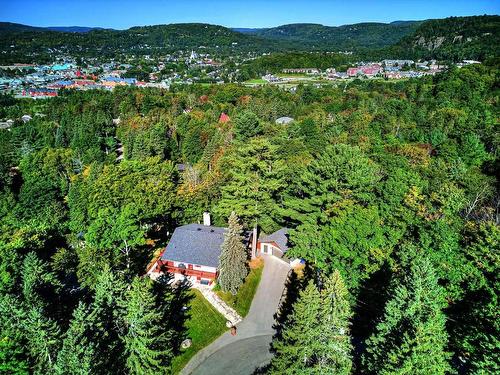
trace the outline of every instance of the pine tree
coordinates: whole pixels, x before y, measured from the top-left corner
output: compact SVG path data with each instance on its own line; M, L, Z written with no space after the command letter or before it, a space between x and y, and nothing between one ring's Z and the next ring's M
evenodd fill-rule
M339 271L335 270L333 274L326 280L325 286L321 293L323 301L322 306L322 315L318 322L321 326L319 340L322 344L321 349L315 354L318 358L318 368L320 373L347 374L351 373L352 363L352 351L351 338L349 332L349 320L352 315L348 298L348 291L341 276Z
M9 341L13 341L18 347L22 347L25 339L25 331L26 327L24 323L27 318L27 306L16 296L10 294L0 295L0 333L2 337L7 337Z
M339 271L335 271L330 278L326 281L324 289L320 292L312 281L300 295L298 300L293 307L293 312L284 325L280 337L272 344L276 354L271 364L271 373L276 374L284 373L293 374L350 374L352 366L352 348L349 332L349 320L352 315L348 299L348 293Z
M125 321L127 328L127 332L124 338L126 352L128 356L126 362L127 367L131 374L157 374L166 373L169 368L170 361L172 357L169 340L169 333L164 327L166 322L162 320L163 314L155 307L155 297L153 293L153 282L148 278L136 278L132 281L131 289L127 292Z
M28 314L25 323L24 321L26 332L25 331L28 352L32 363L31 367L35 374L53 374L56 356L58 351L60 342L60 330L56 323L52 320L45 317L42 313L41 309L37 308L32 308Z
M445 328L445 316L442 311L445 305L443 290L438 284L438 280L433 267L428 259L416 258L411 265L410 272L402 276L394 288L391 299L387 302L383 319L377 326L375 334L367 340L367 353L362 361L369 372L376 374L411 374L420 375L434 374L438 375L446 373L449 369L448 359L449 355L445 351L448 338Z
M83 375L95 373L94 367L96 363L95 358L95 346L92 340L93 336L92 331L95 324L94 317L89 310L88 306L81 302L75 310L69 327L64 336L62 347L57 356L56 369L55 373L62 375L66 374Z
M47 263L38 258L34 252L27 254L22 265L22 290L24 299L29 306L44 307L45 303L41 297L39 291L42 290L46 291L51 289L56 290L60 285L54 273L49 270Z
M300 293L299 298L293 307L293 311L284 324L279 338L273 342L272 347L275 352L275 355L271 362L269 374L293 374L316 373L313 367L317 362L316 353L321 352L324 343L319 340L322 335L320 322L322 311L321 295L314 283L311 281L304 290Z
M33 371L30 372L42 374L44 369L51 369L51 356L56 350L52 348L53 340L49 343L47 341L51 338L57 335L57 330L46 329L49 325L39 310L29 309L24 302L16 296L8 294L0 295L0 338L3 342L0 346L0 374L10 374L18 371L21 373L28 373L28 367ZM47 352L49 357L47 362ZM55 332L55 335L50 334Z
M23 357L23 352L19 346L14 342L6 337L0 339L0 375L29 375L28 366L26 361Z
M219 270L218 283L223 291L230 292L234 295L236 294L238 289L241 285L248 272L247 265L247 251L243 242L242 227L236 214L232 212L229 218L228 229L224 236L224 240L221 253L219 260Z
M110 268L105 267L97 279L94 300L91 306L92 319L95 323L92 339L96 346L95 352L98 356L96 362L97 372L123 373L125 360L123 354L124 351L123 344L120 338L125 332L125 324L123 320L124 312L123 303L126 284Z

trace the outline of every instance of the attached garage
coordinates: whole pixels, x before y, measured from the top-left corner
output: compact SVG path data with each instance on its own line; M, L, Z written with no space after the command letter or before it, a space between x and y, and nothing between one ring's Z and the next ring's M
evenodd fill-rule
M281 228L281 229L269 235L262 236L259 240L257 245L258 255L270 255L282 258L285 254L289 247L288 228Z

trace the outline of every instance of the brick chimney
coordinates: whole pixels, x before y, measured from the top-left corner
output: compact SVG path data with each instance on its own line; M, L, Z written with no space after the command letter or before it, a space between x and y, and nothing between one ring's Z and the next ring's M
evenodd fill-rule
M252 254L252 258L256 258L257 256L257 234L258 236L257 229L257 225L255 225L253 229L252 240L252 248L251 246Z

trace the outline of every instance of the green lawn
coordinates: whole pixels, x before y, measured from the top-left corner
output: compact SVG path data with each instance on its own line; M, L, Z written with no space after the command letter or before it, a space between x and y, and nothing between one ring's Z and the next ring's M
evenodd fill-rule
M198 290L192 289L194 296L190 303L190 318L187 322L188 332L188 336L192 341L192 346L184 350L181 355L177 356L173 361L172 368L174 374L179 373L182 369L197 352L209 344L226 331L225 319L202 295Z
M247 315L252 301L260 281L262 275L263 267L262 262L258 267L250 270L250 272L246 278L244 283L239 289L237 294L233 296L231 293L218 290L216 292L226 303L232 307L243 317Z
M245 82L247 84L265 84L269 83L265 80L261 79L252 79Z
M298 73L299 74L290 73L278 73L277 72L276 77L283 78L309 78L314 77L311 75L304 74Z

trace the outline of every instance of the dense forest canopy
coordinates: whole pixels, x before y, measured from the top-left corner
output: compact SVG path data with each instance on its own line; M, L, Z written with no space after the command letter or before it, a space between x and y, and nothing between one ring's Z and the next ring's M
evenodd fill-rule
M0 129L0 356L6 373L131 373L166 372L185 335L185 291L141 277L156 248L164 246L175 226L199 221L204 210L212 213L216 225L226 225L231 212L236 211L246 229L256 224L267 234L281 227L290 227L291 255L305 259L319 276L331 279L328 290L318 292L312 282L301 294L297 307L340 293L342 302L338 327L349 327L356 349L351 362L343 362L342 369L359 373L394 373L405 358L404 366L431 366L435 374L459 369L477 373L498 373L499 321L498 317L499 269L498 157L499 79L497 67L472 66L450 70L437 76L398 82L355 81L344 87L299 86L294 93L275 87L250 88L236 85L208 86L174 86L171 90L118 88L113 91L63 91L58 98L37 101L0 96L0 117L17 119L11 130ZM297 315L285 322L284 338L273 345L279 352L295 341ZM281 352L269 371L288 367L289 357ZM419 339L433 342L431 354L418 346ZM296 119L288 125L274 123L282 115ZM217 121L222 111L230 116L230 122ZM34 118L26 123L19 118L26 113ZM175 168L178 162L187 165L183 172ZM341 342L351 351L348 337ZM387 352L395 362L384 361ZM317 314L331 314L318 308Z

